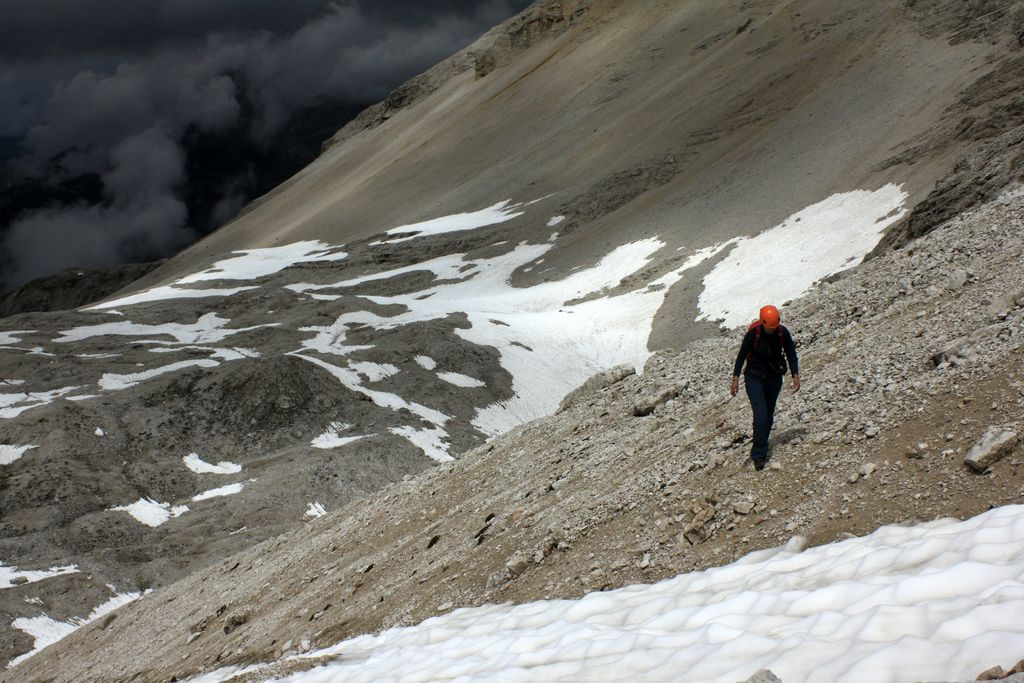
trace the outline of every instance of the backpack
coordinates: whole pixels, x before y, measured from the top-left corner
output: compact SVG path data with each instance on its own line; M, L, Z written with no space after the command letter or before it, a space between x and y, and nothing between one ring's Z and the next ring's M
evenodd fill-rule
M749 361L750 356L757 350L763 328L763 325L760 319L755 319L748 327L747 332L755 331L755 338L751 349L746 356L746 361ZM769 356L769 365L773 371L784 376L788 368L784 352L781 348L782 354L777 367L774 359ZM784 327L780 323L779 328L779 335L786 331ZM780 347L782 347L782 337L780 336Z

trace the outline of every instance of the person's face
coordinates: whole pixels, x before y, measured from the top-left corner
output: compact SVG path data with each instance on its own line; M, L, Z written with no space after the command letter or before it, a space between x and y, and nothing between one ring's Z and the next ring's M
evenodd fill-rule
M778 328L778 324L774 325L771 325L762 320L765 332L771 334L775 333Z

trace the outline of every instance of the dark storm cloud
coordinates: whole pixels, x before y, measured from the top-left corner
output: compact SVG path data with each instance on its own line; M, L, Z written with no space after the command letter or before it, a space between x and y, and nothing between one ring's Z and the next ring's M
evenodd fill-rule
M184 159L179 145L165 129L156 126L124 139L110 150L110 170L103 175L104 188L112 200L108 205L81 205L37 212L13 223L5 243L11 271L7 276L12 283L19 283L69 267L103 267L125 262L151 260L186 245L194 236L186 226L187 208L173 191L183 179Z
M528 0L453 0L427 3L392 0L358 2L222 0L36 0L30 3L0 3L0 135L22 135L24 153L8 170L22 177L47 175L50 180L92 172L102 176L106 204L51 209L20 217L10 228L4 247L8 263L0 288L62 267L100 265L172 253L191 238L185 207L174 191L189 180L183 176L182 134L190 128L213 132L238 126L245 108L255 113L248 132L257 145L285 123L292 112L329 97L364 103L377 101L396 85L464 46L492 26L529 4ZM216 210L225 218L244 200L229 189ZM143 151L153 145L152 159Z

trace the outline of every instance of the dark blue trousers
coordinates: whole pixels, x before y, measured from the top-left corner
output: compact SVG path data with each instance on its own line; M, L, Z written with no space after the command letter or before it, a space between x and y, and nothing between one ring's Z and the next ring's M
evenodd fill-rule
M773 422L776 405L783 383L782 375L771 374L764 377L750 373L744 373L745 389L752 408L753 416L753 441L751 451L751 456L754 461L766 462L768 455L768 441Z

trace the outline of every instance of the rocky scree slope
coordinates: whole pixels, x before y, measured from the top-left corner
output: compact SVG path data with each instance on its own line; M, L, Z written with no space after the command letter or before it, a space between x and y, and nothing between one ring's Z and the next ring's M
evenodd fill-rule
M558 414L521 427L462 457L385 488L352 506L230 558L143 598L34 657L2 680L170 680L232 664L271 663L267 669L234 680L257 680L316 662L272 663L288 651L323 646L353 635L411 623L464 605L568 597L730 562L751 550L779 545L799 534L813 545L868 532L883 524L969 516L997 505L1024 502L1024 451L1019 444L982 474L964 465L964 456L991 427L1024 430L1024 274L1016 266L1024 256L1024 188L1016 188L899 249L877 257L786 307L785 320L800 344L804 389L781 398L770 466L756 473L747 458L749 410L742 398L728 399L726 387L740 331L692 343L683 353L659 352L639 376L624 369L609 372L570 397Z

